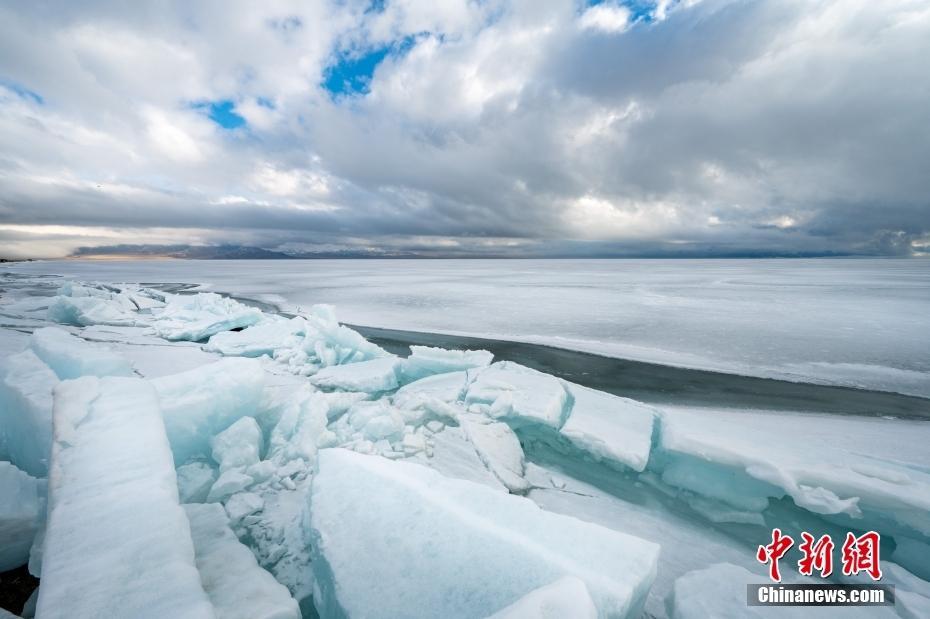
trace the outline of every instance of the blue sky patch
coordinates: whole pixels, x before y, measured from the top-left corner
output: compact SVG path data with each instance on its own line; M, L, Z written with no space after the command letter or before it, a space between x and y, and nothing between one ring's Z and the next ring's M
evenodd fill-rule
M17 82L3 78L0 78L0 85L10 90L16 94L22 99L42 105L46 102L43 97L36 92L27 88L21 84Z
M235 105L231 100L219 100L215 101L198 102L192 105L193 108L200 110L205 111L211 120L225 129L235 129L246 125L246 120L234 111Z
M338 55L336 63L326 69L322 86L334 96L360 94L365 94L369 92L371 79L377 66L389 55L401 56L412 48L416 40L416 36L408 36L390 45L370 50L360 55L343 52Z
M630 10L630 23L641 22L652 22L654 19L654 12L656 5L656 1L644 0L628 0L618 3ZM589 6L604 4L606 0L589 0Z

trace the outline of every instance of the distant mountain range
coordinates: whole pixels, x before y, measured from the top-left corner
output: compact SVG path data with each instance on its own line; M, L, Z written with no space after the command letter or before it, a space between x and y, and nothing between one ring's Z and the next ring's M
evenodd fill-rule
M202 260L266 259L271 260L339 258L415 258L423 256L407 252L391 253L343 250L339 251L288 253L255 247L228 244L211 246L169 245L119 245L79 248L70 254L69 258L106 258L115 259L124 257L129 258L168 258Z
M428 251L399 250L395 251L375 250L336 250L313 252L282 252L258 247L229 244L208 246L124 244L98 247L80 247L71 254L68 258L97 259L160 259L164 258L198 260L277 260L300 259L371 259L502 258L596 258L600 259L619 258L659 258L663 259L714 258L720 259L846 257L852 254L828 252L772 252L768 251L685 248L669 248L663 251L644 251L631 248L626 251L575 247L560 252L558 247L546 247L515 253L492 254L460 252L456 253Z

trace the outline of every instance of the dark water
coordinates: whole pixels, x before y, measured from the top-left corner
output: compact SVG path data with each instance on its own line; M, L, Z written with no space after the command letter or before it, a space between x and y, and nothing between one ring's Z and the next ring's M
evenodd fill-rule
M358 331L369 340L396 354L407 356L410 344L451 348L483 349L492 352L497 360L510 360L592 388L650 403L802 411L868 416L882 416L930 420L930 399L884 392L743 376L606 357L535 344L347 325Z

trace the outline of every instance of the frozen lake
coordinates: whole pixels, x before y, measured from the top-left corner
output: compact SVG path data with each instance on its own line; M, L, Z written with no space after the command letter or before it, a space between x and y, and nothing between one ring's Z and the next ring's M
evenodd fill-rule
M316 303L332 303L343 321L355 325L476 336L544 344L627 359L749 375L852 386L930 396L930 261L915 259L818 259L814 260L433 260L179 261L50 261L11 265L6 269L31 274L57 274L82 280L198 283L209 289L265 301L290 311Z

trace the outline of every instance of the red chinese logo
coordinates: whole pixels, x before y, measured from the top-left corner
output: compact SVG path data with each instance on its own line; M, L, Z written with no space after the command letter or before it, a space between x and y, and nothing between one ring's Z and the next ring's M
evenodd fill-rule
M829 577L833 571L833 555L834 543L829 535L824 535L814 543L814 536L807 532L802 532L803 542L798 546L803 556L798 562L800 574L810 576L815 568L823 578Z
M864 570L874 580L879 580L882 576L879 560L879 549L880 535L874 531L870 531L857 538L852 532L848 532L842 548L842 568L843 574L849 576L855 575Z
M768 562L769 566L770 578L776 582L780 582L781 579L778 562L793 545L795 541L789 536L785 535L783 536L780 529L776 528L772 530L772 542L767 545L758 547L757 554L757 560L764 564Z
M870 531L858 537L849 531L842 547L842 573L847 576L854 576L861 572L867 573L873 580L878 581L882 577L879 554L880 550L880 534L874 531ZM835 546L830 535L824 535L817 539L809 532L801 532L802 542L797 546L803 557L797 562L800 575L811 576L816 570L822 578L828 578L833 572L833 553ZM772 532L772 541L768 545L759 545L756 557L759 562L769 566L769 577L775 582L781 582L779 561L794 546L794 538L784 534L776 527Z

